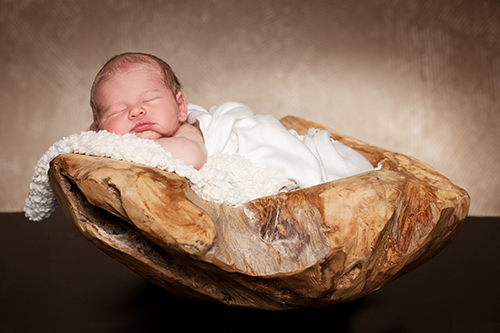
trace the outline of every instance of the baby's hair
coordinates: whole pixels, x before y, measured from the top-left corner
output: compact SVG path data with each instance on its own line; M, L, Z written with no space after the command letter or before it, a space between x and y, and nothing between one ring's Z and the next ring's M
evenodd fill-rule
M95 95L98 90L100 84L113 77L118 72L127 69L133 65L142 64L151 65L159 69L162 75L162 79L169 90L173 93L174 97L181 89L181 84L170 66L163 60L155 56L144 53L123 53L110 58L97 74L95 78L91 89L90 104L92 109L94 121L99 121L99 112L95 100Z

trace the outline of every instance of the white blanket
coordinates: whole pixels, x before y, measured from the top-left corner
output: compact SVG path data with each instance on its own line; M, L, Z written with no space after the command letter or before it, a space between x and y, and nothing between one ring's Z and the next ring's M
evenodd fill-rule
M232 155L219 153L212 154L204 165L199 171L181 161L173 158L171 154L163 149L160 144L152 140L139 138L132 134L118 135L104 131L96 132L89 131L67 137L53 144L40 159L35 168L29 194L24 207L26 217L34 221L39 221L50 216L58 205L48 180L49 162L60 154L75 153L112 158L151 166L175 173L190 180L191 187L197 195L206 200L230 206L238 206L253 199L297 188L296 184L274 171L260 168L237 154Z
M96 132L84 132L66 137L52 145L37 163L24 209L27 218L36 221L49 217L57 206L48 178L49 162L60 154L75 153L98 156L139 163L175 173L190 180L191 187L197 195L206 200L230 206L239 206L253 199L303 187L307 187L374 169L364 157L345 145L330 139L330 131L312 129L304 136L299 136L296 132L286 130L276 118L270 115L256 115L247 107L238 103L230 102L217 107L213 107L208 111L190 103L188 120L191 124L198 121L204 136L209 156L206 164L199 171L175 158L155 141L139 138L132 134L118 135L104 131Z
M208 111L199 106L192 104L188 104L188 122L194 124L197 120L204 136L209 156L218 152L241 155L255 164L271 170L276 170L285 177L296 181L299 186L303 188L373 170L375 169L361 154L339 142L331 139L331 133L327 130L310 129L306 136L300 136L294 131L289 131L272 115L255 114L251 109L241 103L229 102L218 106L214 106Z

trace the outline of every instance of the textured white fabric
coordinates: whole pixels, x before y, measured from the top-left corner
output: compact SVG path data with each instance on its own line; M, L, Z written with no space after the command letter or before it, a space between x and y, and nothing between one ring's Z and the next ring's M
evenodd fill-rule
M228 102L218 106L214 106L208 111L201 107L193 104L188 104L188 122L193 123L197 121L204 136L209 156L218 152L240 155L257 165L273 170L277 170L287 178L293 179L301 187L307 187L368 171L374 170L373 166L361 155L354 150L330 138L331 133L327 130L310 129L306 135L300 136L294 131L289 131L272 115L255 114L250 108L242 104L234 102Z
M53 144L40 159L35 168L29 195L24 206L25 216L31 220L38 221L50 216L57 206L57 202L53 194L48 178L49 162L60 154L75 153L95 156L108 157L120 160L139 163L175 173L190 180L191 187L197 195L206 200L230 206L238 206L253 199L298 188L294 182L273 171L259 167L237 154L228 155L220 153L212 154L201 169L197 170L180 160L173 158L171 154L163 149L161 145L155 141L137 137L133 134L119 135L103 131L97 133L89 131L67 137Z
M347 146L330 139L330 132L326 130L310 129L306 135L300 136L294 131L287 131L273 115L255 115L251 109L239 103L229 102L208 111L190 103L188 121L192 123L198 121L204 136L209 156L206 164L199 171L175 158L155 141L139 138L132 134L118 135L104 131L75 134L61 140L52 145L37 163L30 188L30 192L24 207L25 214L30 220L38 221L50 216L57 204L48 180L49 162L60 154L75 153L98 156L139 163L176 173L190 180L191 187L197 195L206 200L230 206L238 206L253 199L295 189L299 187L307 187L349 176L374 169L364 157Z

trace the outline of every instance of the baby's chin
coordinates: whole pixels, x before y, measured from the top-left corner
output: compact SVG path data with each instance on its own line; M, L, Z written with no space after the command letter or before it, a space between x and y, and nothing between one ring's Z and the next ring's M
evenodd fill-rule
M158 133L151 131L144 131L140 132L134 132L132 133L138 137L146 139L157 140L161 138L163 136Z

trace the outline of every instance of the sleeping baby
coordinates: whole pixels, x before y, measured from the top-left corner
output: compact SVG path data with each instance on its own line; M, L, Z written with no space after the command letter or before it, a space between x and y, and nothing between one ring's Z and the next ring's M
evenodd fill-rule
M239 103L229 102L212 108L208 111L196 105L187 104L178 79L168 64L154 56L141 53L124 53L111 58L96 75L91 92L91 103L94 121L90 129L95 131L104 130L120 135L132 133L139 137L155 140L174 157L197 169L201 169L208 157L216 153L238 154L259 166L275 170L297 183L299 187L307 187L375 169L361 154L339 142L330 139L330 131L312 129L304 136L288 130L272 115L256 114L246 106Z
M186 101L178 80L168 64L158 58L151 55L132 53L117 55L109 60L97 74L91 90L91 104L94 120L91 129L96 130L104 130L121 135L128 133L132 133L139 137L154 140L160 143L164 149L170 152L174 158L180 159L197 169L201 168L206 161L207 153L204 143L203 135L197 127L187 123L187 108Z

